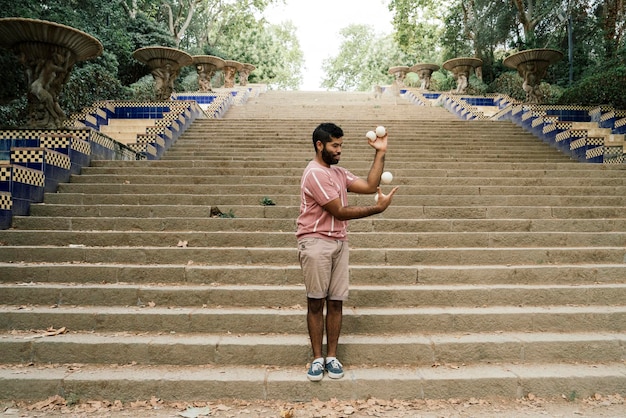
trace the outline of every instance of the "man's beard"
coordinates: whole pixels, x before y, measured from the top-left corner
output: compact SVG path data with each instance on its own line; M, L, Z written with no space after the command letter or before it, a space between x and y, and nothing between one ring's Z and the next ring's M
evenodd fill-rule
M324 162L329 165L334 165L338 164L339 160L339 159L333 157L331 153L327 151L325 147L324 147L321 155Z

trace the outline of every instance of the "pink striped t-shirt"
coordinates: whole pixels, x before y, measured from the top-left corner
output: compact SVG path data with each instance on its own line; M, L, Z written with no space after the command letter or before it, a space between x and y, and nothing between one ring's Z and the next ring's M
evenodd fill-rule
M315 237L328 239L347 240L347 221L338 220L323 208L325 204L340 197L342 206L348 206L347 189L358 178L344 168L336 166L326 167L312 159L304 170L301 181L301 197L300 214L297 220L297 230L296 235L298 239L306 237Z

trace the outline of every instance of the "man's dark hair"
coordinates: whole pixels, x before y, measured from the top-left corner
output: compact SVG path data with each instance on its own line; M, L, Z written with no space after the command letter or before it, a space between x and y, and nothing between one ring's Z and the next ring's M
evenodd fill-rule
M340 127L333 123L322 123L315 129L312 136L312 141L315 150L316 148L316 142L320 141L324 144L330 142L332 138L338 139L343 137L344 135L343 131Z

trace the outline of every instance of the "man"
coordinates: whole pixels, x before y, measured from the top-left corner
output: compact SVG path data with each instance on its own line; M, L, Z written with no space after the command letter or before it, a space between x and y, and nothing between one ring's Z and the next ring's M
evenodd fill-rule
M348 265L347 221L380 213L387 209L398 187L394 187L387 196L381 193L379 186L387 149L387 134L374 140L368 139L368 144L375 149L374 159L366 180L357 177L345 169L337 166L341 156L343 141L343 129L332 123L322 123L315 129L312 136L316 156L305 168L301 181L301 197L300 214L297 221L298 257L302 268L307 295L307 324L314 358L306 376L312 381L320 381L326 370L330 378L340 379L344 374L343 367L337 358L337 348L342 322L342 302L347 299L349 278ZM378 193L375 206L347 206L347 192L366 194ZM327 347L326 360L322 355L322 343L325 324ZM326 320L324 325L323 311L326 303Z

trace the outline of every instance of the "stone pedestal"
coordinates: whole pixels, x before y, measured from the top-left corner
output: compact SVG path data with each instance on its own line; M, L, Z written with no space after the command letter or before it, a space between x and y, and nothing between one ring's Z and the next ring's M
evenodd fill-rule
M169 100L174 90L174 83L179 74L181 67L193 64L193 59L189 54L174 48L159 46L141 48L133 52L133 57L139 61L147 65L150 69L155 82L155 96L157 100Z
M474 71L482 66L482 60L472 57L460 57L458 58L451 59L443 63L443 68L453 73L457 83L457 87L454 93L461 94L465 93L472 70Z
M27 97L29 118L27 127L39 129L61 128L66 117L57 100L70 75L73 66L76 62L94 58L100 55L103 50L102 44L94 37L70 27L51 22L21 18L5 18L0 20L0 46L13 50L24 67L27 75L28 89Z
M235 84L235 78L237 73L243 68L243 64L239 62L231 60L225 60L224 66L222 71L224 75L224 88L234 88Z
M438 70L440 68L439 65L427 63L416 64L409 69L411 72L417 73L421 81L420 90L430 90L430 80L433 72Z
M193 56L193 64L195 65L198 77L199 92L212 92L212 83L211 81L216 71L221 70L224 66L224 60L220 57L208 55L199 55L197 56Z
M248 83L248 78L251 72L255 70L257 68L253 65L248 63L244 63L242 67L239 71L239 84L242 86L246 86Z
M560 51L551 49L532 49L518 52L506 58L503 62L505 66L517 70L519 75L524 79L523 88L526 94L525 102L536 104L541 103L541 96L539 93L539 87L543 78L544 78L548 67L562 59L563 55Z

